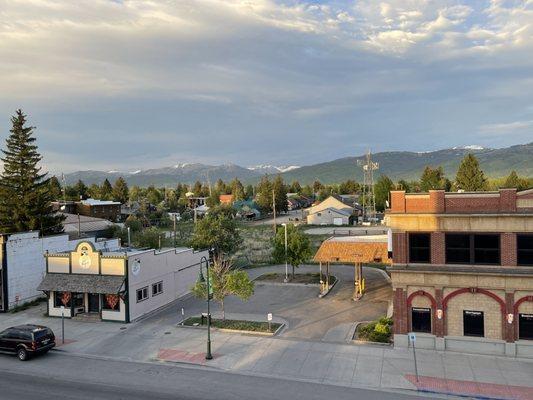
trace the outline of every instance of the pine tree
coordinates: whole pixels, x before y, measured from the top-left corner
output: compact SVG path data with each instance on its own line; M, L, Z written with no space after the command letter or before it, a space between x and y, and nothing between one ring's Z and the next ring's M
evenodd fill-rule
M119 202L123 204L127 203L129 195L129 191L127 183L123 177L119 177L115 182L114 184L113 191L113 200Z
M51 198L54 200L58 200L63 199L63 195L62 188L59 181L56 176L52 176L49 181L49 185L48 183Z
M267 213L272 211L272 202L273 198L272 193L272 185L267 176L264 176L261 180L257 188L256 197L256 202L258 206L262 212Z
M100 199L103 200L111 200L113 196L113 189L108 179L105 179L103 183L100 188Z
M87 191L89 196L94 199L99 199L101 198L100 193L100 186L99 186L95 183L93 183L88 189Z
M6 149L2 151L4 155L2 159L4 166L3 172L0 176L0 229L6 233L34 230L40 230L43 235L62 232L63 228L62 223L64 217L53 212L51 203L54 199L50 190L50 180L46 177L47 173L41 173L41 169L38 165L42 158L38 151L33 134L34 127L26 126L26 115L19 109L11 119L12 125L11 133L6 141Z
M457 188L466 191L482 191L486 189L487 181L482 170L480 169L478 159L472 154L467 154L462 161L457 172L456 179L456 184Z
M245 199L245 193L243 184L236 177L231 183L230 185L231 189L231 193L233 196L233 200L236 201L240 201Z
M515 170L513 170L507 178L503 186L505 188L515 188L518 190L522 190L526 188L527 188L527 182L519 177Z
M84 182L82 180L78 180L74 188L76 192L78 200L86 199L88 196L88 189Z
M420 179L420 187L423 192L426 192L430 190L442 189L449 190L449 186L448 181L445 177L442 167L434 168L426 166L424 170Z
M272 186L274 191L275 196L276 212L279 213L288 211L287 187L285 185L282 177L279 174L275 179Z

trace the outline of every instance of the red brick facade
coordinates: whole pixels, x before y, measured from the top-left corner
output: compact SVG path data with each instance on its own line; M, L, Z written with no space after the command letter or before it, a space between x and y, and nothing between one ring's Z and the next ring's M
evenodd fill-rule
M517 193L516 189L501 189L497 192L461 193L447 193L442 190L431 190L427 193L406 194L405 191L391 191L391 203L390 213L434 213L438 214L443 213L510 213L517 212Z
M431 333L437 337L447 336L450 328L447 324L448 302L456 296L464 295L450 304L450 315L457 316L458 310L476 310L476 304L484 302L486 311L485 318L493 318L490 326L491 332L497 331L500 339L499 322L495 324L496 319L487 315L501 314L501 339L511 344L518 339L518 312L521 302L533 301L530 286L520 283L532 280L533 268L524 265L518 266L517 247L517 234L531 233L527 223L522 224L521 218L532 218L533 209L530 201L533 197L532 190L517 193L516 189L501 189L497 192L461 193L446 193L442 190L436 190L421 194L407 194L403 191L391 191L391 209L386 211L391 217L393 260L393 279L394 333L403 335L411 331L411 306L416 296L423 296L431 301ZM455 270L446 264L446 233L487 233L500 234L500 265L454 265L459 269ZM409 249L409 236L411 232L430 234L430 266L425 260L410 264ZM450 336L458 335L457 328L461 322L454 322ZM465 300L469 293L482 296L477 300ZM393 214L410 214L413 216L397 216ZM471 248L472 261L476 250ZM532 270L531 274L523 272L528 268ZM487 304L483 295L491 298ZM516 274L520 274L520 279L515 279ZM493 333L489 338L497 339ZM494 271L500 271L496 278ZM437 273L440 280L434 279ZM470 288L466 285L479 285Z

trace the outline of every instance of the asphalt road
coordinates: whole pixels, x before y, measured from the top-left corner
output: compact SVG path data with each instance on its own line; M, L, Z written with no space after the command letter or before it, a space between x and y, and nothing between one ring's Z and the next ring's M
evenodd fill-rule
M20 362L14 357L0 355L0 399L5 400L66 399L104 399L108 400L123 399L133 400L142 399L198 399L206 400L245 399L270 400L274 399L309 400L317 399L354 400L358 399L401 400L427 398L427 394L422 397L415 394L405 394L385 392L254 376L246 376L203 369L190 368L172 364L158 364L114 361L86 358L52 352L47 355L33 359L27 362Z

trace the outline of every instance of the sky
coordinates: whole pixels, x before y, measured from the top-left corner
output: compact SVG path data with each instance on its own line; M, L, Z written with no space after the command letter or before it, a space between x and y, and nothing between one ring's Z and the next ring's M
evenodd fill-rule
M10 116L21 107L35 129L45 168L54 172L94 169L127 171L173 165L181 162L290 165L306 165L371 151L400 150L426 151L464 145L498 147L533 142L533 0L452 1L438 0L178 0L174 1L82 0L0 0L0 140L2 146L10 128Z

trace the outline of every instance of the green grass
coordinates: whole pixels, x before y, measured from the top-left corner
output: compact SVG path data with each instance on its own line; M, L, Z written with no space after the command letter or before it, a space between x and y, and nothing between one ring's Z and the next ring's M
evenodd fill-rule
M271 329L270 331L268 322L237 320L225 319L227 320L217 319L211 319L211 326L216 328L237 330L246 331L272 333L276 331L282 324L278 323L270 323ZM188 326L198 326L202 324L202 317L190 317L183 321L183 325Z
M365 325L359 325L356 333L358 341L360 340L383 343L390 343L392 335L392 326L393 322L391 318L384 317L372 322Z
M320 273L307 273L305 274L295 274L294 279L289 273L289 283L315 284L320 284ZM281 283L284 282L285 274L283 273L268 273L258 277L256 280L258 281L277 282ZM330 285L332 285L336 282L337 278L330 274Z

